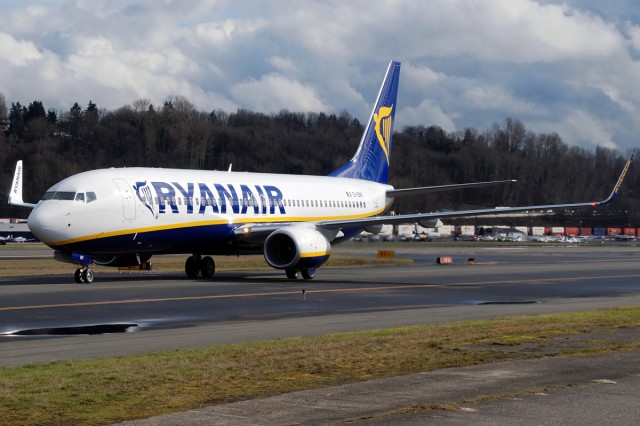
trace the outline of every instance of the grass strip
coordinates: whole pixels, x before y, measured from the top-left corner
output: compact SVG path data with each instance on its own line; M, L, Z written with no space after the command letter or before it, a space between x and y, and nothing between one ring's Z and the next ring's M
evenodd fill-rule
M47 271L47 275L72 274L77 266L56 261L52 259L5 259L0 262L0 277L21 276L41 276L43 270ZM324 267L335 268L362 267L407 265L413 264L414 260L407 258L376 258L375 256L338 254L333 254ZM216 271L240 271L273 270L265 261L262 255L251 255L242 257L224 256L215 256ZM187 256L163 255L152 258L154 273L184 273L184 263ZM117 268L95 265L91 265L95 273L117 273Z
M616 330L640 326L640 306L585 312L407 327L352 333L344 333L312 338L296 338L180 350L137 356L78 361L64 361L0 369L0 424L78 424L89 425L110 423L238 400L438 369L541 356L539 347L545 347L545 356L590 354L639 348L640 342L615 338ZM589 332L588 338L576 340L576 345L567 345L567 336L574 336Z

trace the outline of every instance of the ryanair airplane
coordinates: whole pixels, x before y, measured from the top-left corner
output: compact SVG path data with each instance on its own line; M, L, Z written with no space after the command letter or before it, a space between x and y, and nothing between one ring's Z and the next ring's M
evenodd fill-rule
M8 203L33 208L28 218L28 227L37 238L55 250L54 259L79 265L75 273L76 283L91 283L95 277L89 265L124 266L147 265L152 255L189 253L184 266L188 278L211 278L215 272L214 255L262 254L271 267L285 271L288 279L313 279L317 269L329 259L332 245L348 239L365 230L374 231L384 224L420 222L434 227L443 218L604 205L616 197L631 160L626 165L611 195L605 201L581 203L400 215L385 215L396 197L413 196L430 192L497 184L508 181L483 182L404 189L396 189L387 184L400 68L400 62L392 61L389 65L375 104L356 153L350 161L327 176L305 176L152 168L113 168L89 171L69 177L51 187L36 205L22 201L22 161L18 161Z

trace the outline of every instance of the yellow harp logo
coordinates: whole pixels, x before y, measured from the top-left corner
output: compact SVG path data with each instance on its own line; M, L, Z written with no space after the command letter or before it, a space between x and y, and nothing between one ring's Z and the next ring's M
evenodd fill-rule
M377 113L374 114L375 130L377 138L386 156L387 162L389 162L389 153L392 125L392 118L391 116L393 105L389 107L380 107Z

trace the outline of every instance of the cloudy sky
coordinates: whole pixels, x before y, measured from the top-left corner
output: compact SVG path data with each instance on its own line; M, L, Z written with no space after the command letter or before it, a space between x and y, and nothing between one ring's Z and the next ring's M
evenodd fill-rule
M640 9L635 0L427 0L297 0L142 0L120 1L96 0L0 0L0 88L9 106L13 101L26 105L38 99L47 107L66 112L75 101L85 107L90 100L102 108L114 109L146 97L156 105L173 95L185 96L200 110L222 109L231 112L241 108L270 113L278 110L340 112L345 110L363 121L368 117L389 59L402 61L396 130L408 125L438 125L450 132L472 127L482 132L509 117L520 119L530 131L559 133L566 143L591 149L598 145L625 151L640 144Z

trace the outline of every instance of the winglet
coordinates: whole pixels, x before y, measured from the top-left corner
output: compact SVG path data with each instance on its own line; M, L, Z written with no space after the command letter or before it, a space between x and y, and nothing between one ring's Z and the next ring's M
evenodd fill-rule
M602 201L592 204L595 206L603 205L611 202L617 199L619 195L619 191L623 181L626 175L634 157L634 154L632 154L627 161L618 179L614 188L608 198Z
M33 208L37 205L30 203L25 203L23 200L22 190L23 186L22 183L23 169L22 164L22 160L17 161L17 162L15 171L9 194L8 204L13 205L24 207Z

